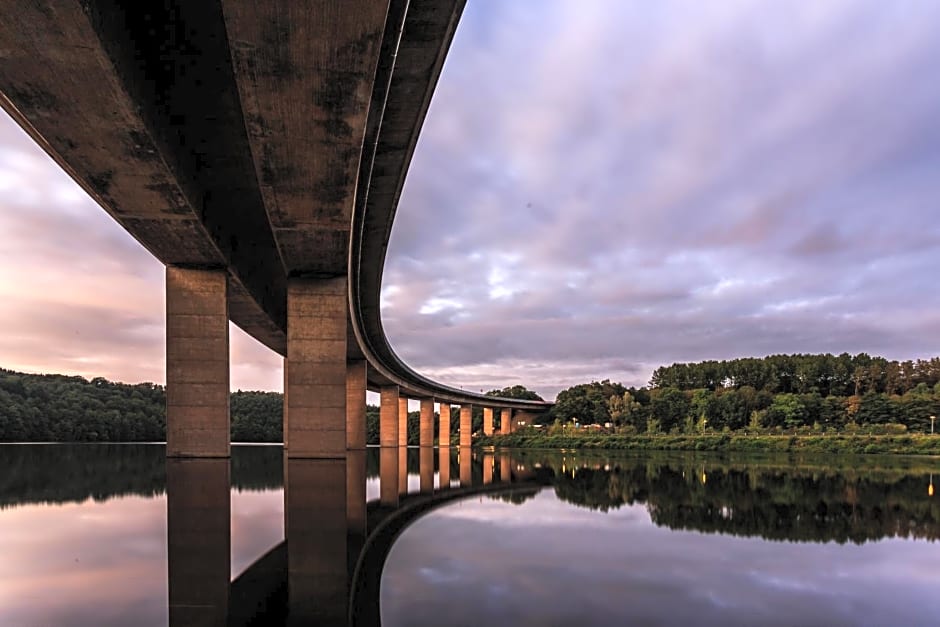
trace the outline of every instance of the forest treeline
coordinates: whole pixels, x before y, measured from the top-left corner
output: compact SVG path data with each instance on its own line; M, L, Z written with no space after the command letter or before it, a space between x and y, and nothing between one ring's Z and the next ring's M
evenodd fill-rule
M165 391L163 386L151 383L129 384L112 382L100 377L89 380L76 376L27 374L0 369L0 442L133 442L164 441L166 432ZM238 391L230 395L232 441L255 442L280 442L282 435L282 395L270 392Z
M129 384L112 382L100 377L89 380L78 376L24 374L0 368L0 442L163 442L166 434L165 387L151 383ZM277 392L239 391L230 394L231 441L240 442L282 442L283 396ZM379 407L367 405L367 443L379 444ZM489 396L542 400L535 394L520 385L487 392ZM418 444L419 411L409 412L409 444ZM482 408L474 407L473 430L482 430ZM459 425L459 411L453 411L451 418L451 434L457 434ZM439 423L435 415L434 427L437 438Z
M607 425L623 433L701 433L707 431L747 431L752 433L854 431L881 433L929 432L932 417L940 413L940 359L897 362L879 357L823 354L819 355L775 355L769 357L673 364L655 370L649 387L629 388L608 380L577 385L560 392L552 410L542 420L563 428L566 423Z

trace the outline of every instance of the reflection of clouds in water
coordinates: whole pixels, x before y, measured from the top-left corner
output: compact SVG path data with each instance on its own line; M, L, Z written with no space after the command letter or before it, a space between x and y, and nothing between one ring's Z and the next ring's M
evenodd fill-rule
M161 625L167 623L167 559L166 498L161 495L153 498L115 497L103 502L87 501L54 505L25 505L0 510L0 625ZM283 492L279 490L260 492L232 490L231 495L232 517L232 575L236 575L283 539Z
M931 594L937 580L923 577L940 560L940 548L936 544L895 539L861 545L778 542L684 531L676 532L651 525L643 505L629 506L608 514L577 508L557 500L552 490L545 490L519 507L492 500L466 500L431 513L412 524L393 546L382 579L383 624L436 625L446 618L472 616L471 624L558 624L567 620L593 625L647 623L736 625L847 624L924 624L940 610L940 601ZM529 512L534 514L531 526L523 524Z

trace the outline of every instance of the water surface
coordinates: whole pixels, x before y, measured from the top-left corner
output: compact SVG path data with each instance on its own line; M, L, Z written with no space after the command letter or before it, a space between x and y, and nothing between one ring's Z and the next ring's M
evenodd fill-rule
M163 445L0 445L0 625L184 625L208 618L238 624L258 609L271 621L289 616L306 624L344 624L351 613L365 624L381 615L384 625L492 624L930 625L939 617L940 507L931 487L940 462L923 458L859 458L721 457L690 454L592 455L585 453L375 449L337 461L284 461L280 446L235 446L231 460L165 461ZM365 545L378 557L356 566Z

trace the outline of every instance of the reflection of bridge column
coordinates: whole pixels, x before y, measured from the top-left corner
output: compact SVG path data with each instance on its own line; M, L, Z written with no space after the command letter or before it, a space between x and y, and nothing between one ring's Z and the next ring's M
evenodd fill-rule
M483 466L482 470L483 474L483 484L486 485L493 483L494 465L494 457L490 454L484 454L482 461Z
M400 395L399 400L399 431L398 442L399 446L408 446L408 399L405 397Z
M387 386L380 389L380 445L383 447L398 446L399 414L399 390L397 386Z
M459 441L460 447L470 447L472 442L472 405L467 404L460 407L460 426Z
M366 450L356 450L347 452L346 463L346 487L347 523L351 533L360 534L364 537L366 529L366 505L367 501L366 490Z
M500 422L500 434L507 435L511 433L512 409L502 409L501 413Z
M433 446L434 424L434 403L432 398L422 398L420 402L419 437L419 445L422 447L429 447Z
M365 359L347 363L346 378L346 449L364 449L366 445L366 390L367 368Z
M399 456L404 455L405 449L401 449L397 447L383 447L380 451L379 469L380 475L380 501L382 505L398 506L399 482L398 478L399 464Z
M408 470L407 466L408 450L406 447L399 447L398 472L398 490L400 495L406 495L408 492Z
M434 476L434 448L429 446L419 448L419 466L420 488L420 493L429 493L433 492Z
M169 619L170 625L225 625L228 617L230 570L230 468L228 459L201 459L197 460L168 460L166 468L167 494L167 522Z
M458 453L460 484L461 487L472 487L472 461L471 457L472 453L470 447L460 447Z
M500 478L501 482L507 483L511 482L511 460L509 454L500 454L499 460L500 464Z
M439 490L447 490L450 486L450 452L451 450L449 446L441 446L439 449L438 461L439 467Z
M347 612L347 523L346 460L306 459L288 459L285 465L285 533L288 550L288 572L289 624L345 624Z
M230 455L228 306L227 301L227 277L224 271L187 269L170 266L166 269L166 381L167 457L226 457Z
M451 410L451 404L442 402L439 405L439 446L450 446L450 432Z
M347 281L346 276L326 279L290 279L288 283L287 306L287 358L285 362L285 387L284 441L287 456L297 458L337 458L346 456L346 353L347 331Z

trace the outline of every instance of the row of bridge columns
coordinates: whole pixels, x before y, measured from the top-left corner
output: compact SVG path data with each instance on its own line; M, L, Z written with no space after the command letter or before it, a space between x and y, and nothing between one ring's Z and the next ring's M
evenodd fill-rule
M324 279L289 279L287 294L287 355L284 362L284 446L290 458L341 458L348 449L360 449L366 446L366 410L367 366L365 361L347 363L347 279L343 277ZM230 455L228 277L225 271L167 266L166 274L167 455L171 457L226 457ZM396 385L380 389L380 443L383 447L407 445L408 396ZM419 445L432 447L434 438L434 398L420 398ZM439 406L439 441L442 446L449 446L452 405L442 401ZM471 445L472 406L460 406L459 445ZM492 435L494 431L494 408L483 407L483 434ZM500 417L502 434L511 433L512 411L504 408Z

